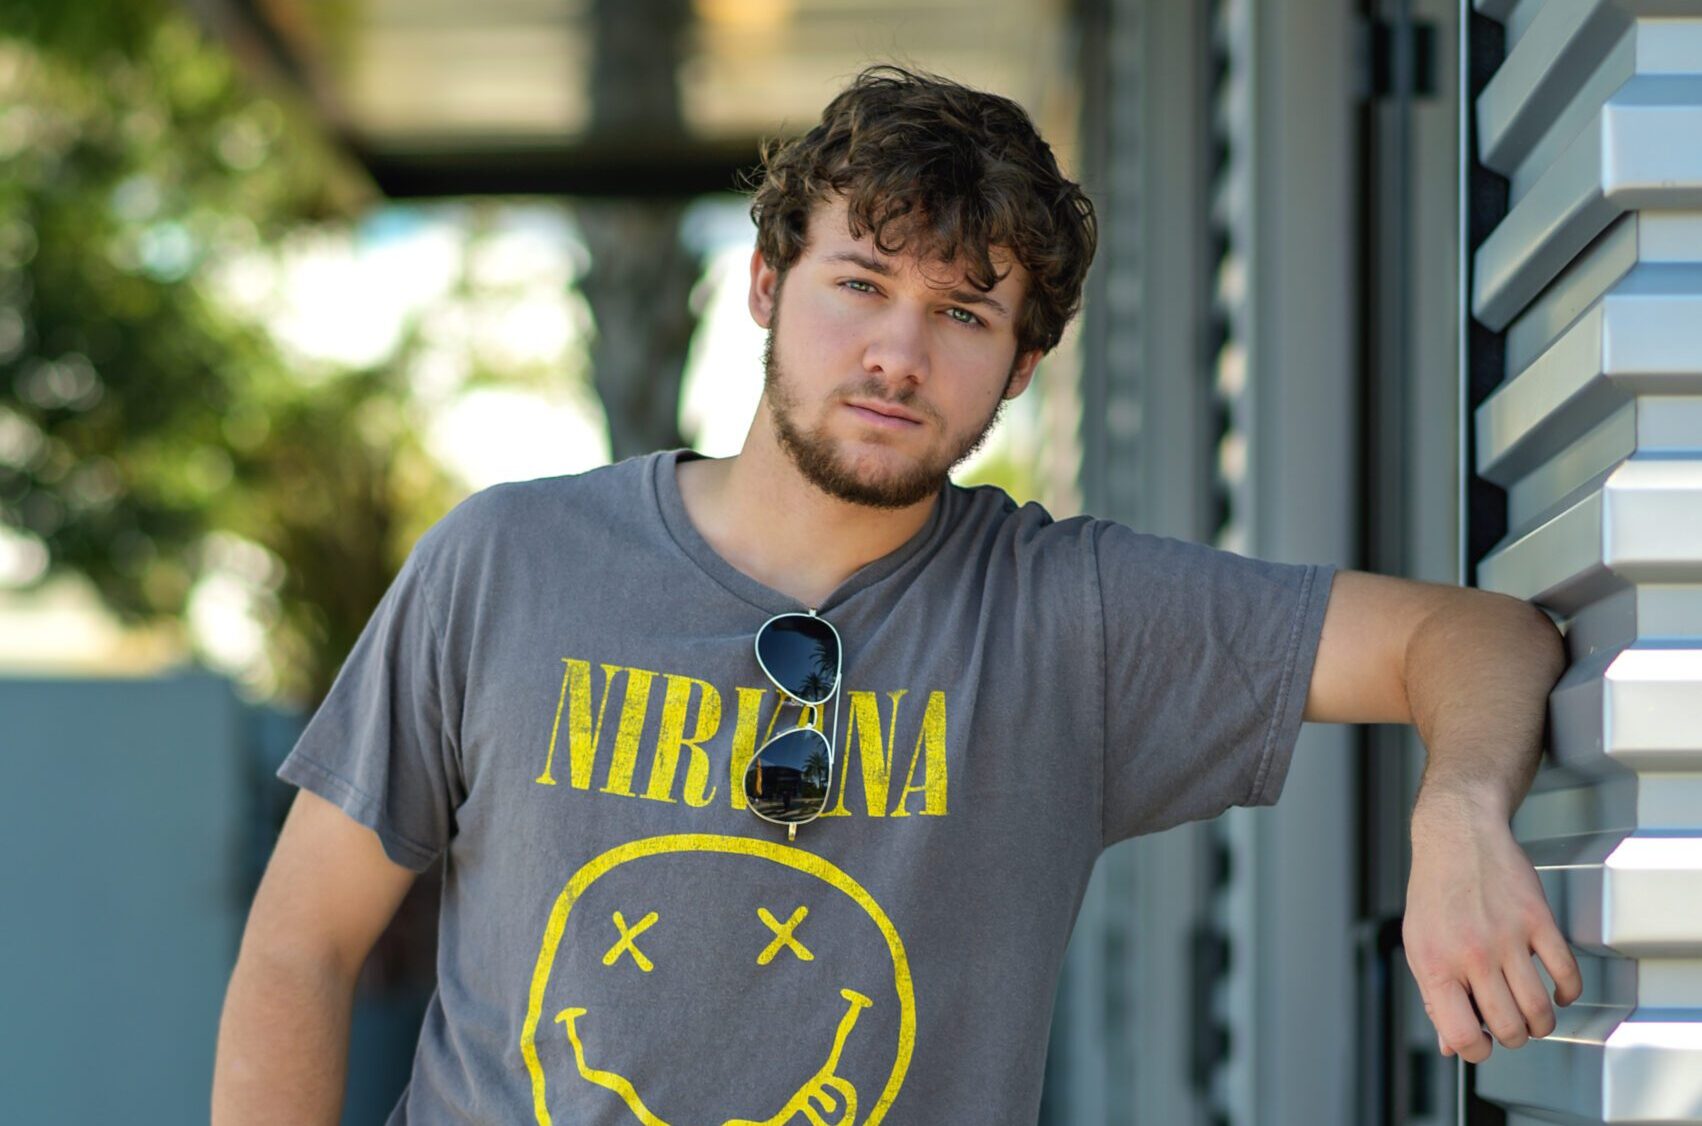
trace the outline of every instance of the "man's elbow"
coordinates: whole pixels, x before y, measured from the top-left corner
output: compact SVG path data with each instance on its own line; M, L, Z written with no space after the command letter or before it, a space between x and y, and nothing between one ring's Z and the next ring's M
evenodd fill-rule
M1517 605L1516 616L1523 620L1529 632L1532 660L1553 679L1558 680L1568 662L1565 640L1564 636L1547 613L1535 604L1507 596L1500 596Z

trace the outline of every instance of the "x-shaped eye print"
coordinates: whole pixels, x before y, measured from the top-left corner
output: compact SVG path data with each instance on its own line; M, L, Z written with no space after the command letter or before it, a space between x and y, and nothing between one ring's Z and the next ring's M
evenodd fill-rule
M789 949L802 961L812 961L814 957L812 952L793 936L800 923L808 916L807 906L799 905L783 925L764 906L757 909L758 917L775 933L775 937L757 958L758 965L768 965L783 947Z
M658 913L652 910L635 925L629 928L622 913L617 910L613 914L612 919L620 933L620 938L604 955L602 960L603 966L612 966L624 951L628 953L642 972L649 973L654 968L652 963L634 943L634 939L658 920Z
M764 966L769 965L782 949L788 949L802 961L814 961L814 955L796 936L795 932L808 913L808 907L800 904L782 924L765 906L757 909L758 916L774 933L775 937L758 956L757 963ZM650 911L635 924L629 926L622 911L616 910L611 918L619 933L619 938L602 957L603 966L613 966L625 952L642 972L650 973L655 965L636 944L635 939L659 920L659 913Z

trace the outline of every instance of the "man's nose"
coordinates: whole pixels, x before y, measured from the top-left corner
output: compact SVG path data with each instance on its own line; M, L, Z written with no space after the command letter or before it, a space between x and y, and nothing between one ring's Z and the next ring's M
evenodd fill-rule
M896 307L881 318L875 328L875 332L865 351L865 369L872 374L879 374L891 383L911 382L919 384L927 380L930 367L925 319L922 313Z

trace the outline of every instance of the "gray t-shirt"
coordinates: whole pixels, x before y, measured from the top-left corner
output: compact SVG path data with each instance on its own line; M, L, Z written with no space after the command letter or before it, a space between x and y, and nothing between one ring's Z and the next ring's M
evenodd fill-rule
M390 858L418 871L445 855L436 991L425 1017L410 1084L390 1123L726 1124L1034 1123L1056 979L1091 867L1111 842L1278 797L1297 736L1334 568L1264 562L1086 517L1058 521L992 487L946 487L927 524L908 543L850 576L818 609L845 641L841 707L821 718L837 739L828 815L801 828L795 841L743 808L743 767L768 734L812 717L779 699L754 659L753 634L770 615L805 608L730 566L695 530L681 501L672 450L577 475L492 486L461 503L421 538L278 776L331 800L378 834Z

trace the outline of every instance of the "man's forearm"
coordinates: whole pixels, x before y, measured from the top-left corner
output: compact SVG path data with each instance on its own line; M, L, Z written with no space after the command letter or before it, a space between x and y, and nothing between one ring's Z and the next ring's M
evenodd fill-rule
M354 983L347 975L330 968L269 958L245 952L231 977L219 1030L212 1094L212 1126L250 1126L254 1124L334 1124L339 1120L345 1084Z
M1418 804L1464 800L1503 818L1509 817L1529 789L1539 764L1548 696L1566 665L1563 639L1544 613L1531 605L1506 596L1475 590L1434 613L1412 634L1405 660L1406 687L1413 720L1428 753Z

